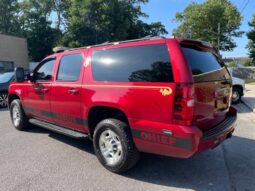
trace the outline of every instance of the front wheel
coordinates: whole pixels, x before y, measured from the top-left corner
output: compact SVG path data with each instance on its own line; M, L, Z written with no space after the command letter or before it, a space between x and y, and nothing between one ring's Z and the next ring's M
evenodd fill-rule
M12 122L14 126L17 130L23 130L27 128L28 124L28 119L25 114L19 99L16 99L12 101L10 107L10 111Z
M127 171L135 165L139 159L139 153L136 148L133 141L128 125L121 121L116 119L105 119L98 124L95 130L93 138L94 149L98 159L105 168L113 172L117 173L121 173Z

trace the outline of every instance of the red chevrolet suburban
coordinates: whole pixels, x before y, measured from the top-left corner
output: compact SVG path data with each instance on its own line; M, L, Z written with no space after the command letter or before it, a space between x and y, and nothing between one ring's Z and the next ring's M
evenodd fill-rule
M117 42L60 51L45 58L29 75L25 76L22 68L17 68L15 72L16 81L11 84L8 93L8 102L14 127L19 130L25 130L30 123L56 132L76 138L90 138L93 142L95 153L104 167L113 172L120 173L129 169L135 165L139 158L139 153L144 152L182 158L188 158L207 149L212 149L231 136L236 126L236 111L231 105L232 83L230 74L214 49L208 43L187 39L175 38L149 37L130 41Z

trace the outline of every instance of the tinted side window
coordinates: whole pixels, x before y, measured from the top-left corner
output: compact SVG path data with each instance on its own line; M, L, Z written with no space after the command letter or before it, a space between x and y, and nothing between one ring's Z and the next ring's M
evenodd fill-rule
M36 76L37 80L49 80L51 79L54 65L55 59L47 61L44 63L38 68L36 72Z
M182 45L182 49L186 58L188 62L191 67L193 75L197 75L210 72L221 69L224 65L216 55L212 52L206 49L201 48L196 46L188 45Z
M93 52L92 57L92 62L93 78L98 81L128 82L172 82L173 78L169 55L166 45L147 45L145 46L141 46L120 48L104 50L97 51Z
M57 80L64 81L76 81L79 79L82 63L83 57L82 59L82 54L72 54L70 55L64 55L61 60L60 63L57 78Z

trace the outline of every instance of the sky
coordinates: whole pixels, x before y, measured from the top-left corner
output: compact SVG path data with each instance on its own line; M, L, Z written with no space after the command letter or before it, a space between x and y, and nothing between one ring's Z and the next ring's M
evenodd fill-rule
M176 12L182 12L189 3L192 2L202 3L205 0L192 0L194 1L188 0L150 0L149 3L142 6L142 11L149 15L149 18L144 19L144 21L149 22L154 22L161 21L165 26L168 32L168 36L172 36L172 30L177 27L179 23L173 21L175 16ZM243 18L240 29L241 30L246 32L250 30L248 24L248 22L252 20L252 15L255 14L255 0L231 0L232 3L237 7L239 11L243 10L242 14ZM235 43L236 41L237 47L233 51L227 52L220 52L225 57L240 57L248 55L248 50L245 48L248 42L246 35L245 34L240 38L235 38Z

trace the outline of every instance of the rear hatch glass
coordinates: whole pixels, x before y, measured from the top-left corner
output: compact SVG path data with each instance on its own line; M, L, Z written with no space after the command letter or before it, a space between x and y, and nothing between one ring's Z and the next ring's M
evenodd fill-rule
M195 108L193 124L203 130L206 130L211 128L223 121L225 117L230 105L231 89L231 78L224 64L221 60L217 55L214 50L208 47L203 46L196 44L181 44L183 52L187 62L191 68L194 81L195 93Z

